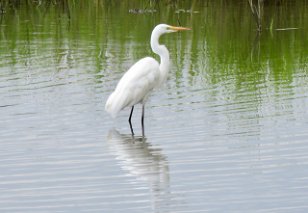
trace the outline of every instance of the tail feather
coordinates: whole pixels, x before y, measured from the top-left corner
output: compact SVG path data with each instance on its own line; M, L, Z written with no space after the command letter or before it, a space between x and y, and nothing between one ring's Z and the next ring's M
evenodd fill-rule
M114 118L116 117L119 111L116 107L116 105L114 103L114 96L115 98L114 91L108 98L105 106L105 110Z
M118 91L114 91L109 97L107 100L105 107L105 109L114 119L120 111L126 106L126 100L125 96L123 97Z

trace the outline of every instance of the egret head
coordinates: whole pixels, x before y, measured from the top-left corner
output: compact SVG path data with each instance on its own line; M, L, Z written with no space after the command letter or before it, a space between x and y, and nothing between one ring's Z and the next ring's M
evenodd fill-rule
M180 27L173 26L165 24L160 24L158 25L154 28L153 32L155 31L160 35L167 33L178 32L178 31L191 30L190 28Z
M155 53L161 56L164 55L164 56L168 56L167 58L169 57L169 53L167 49L164 45L160 45L159 43L159 39L161 35L168 33L176 32L179 31L190 30L190 28L180 27L171 26L166 24L160 24L156 26L152 32L151 39L151 47L154 53Z

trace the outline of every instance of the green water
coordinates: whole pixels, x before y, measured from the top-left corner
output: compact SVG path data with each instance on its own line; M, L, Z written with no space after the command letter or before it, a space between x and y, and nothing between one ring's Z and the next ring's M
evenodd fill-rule
M265 1L261 32L259 32L247 1L58 1L0 1L0 211L5 212L243 212L304 212L308 210L307 199L308 157L308 5L307 1ZM151 31L159 22L190 27L193 31L164 35L160 41L169 49L172 62L169 78L164 87L154 92L146 106L145 129L146 137L142 139L140 123L141 107L136 106L133 122L136 137L131 137L128 122L129 109L125 109L114 121L104 110L105 101L125 71L140 58L147 56L158 58L151 50L149 42Z

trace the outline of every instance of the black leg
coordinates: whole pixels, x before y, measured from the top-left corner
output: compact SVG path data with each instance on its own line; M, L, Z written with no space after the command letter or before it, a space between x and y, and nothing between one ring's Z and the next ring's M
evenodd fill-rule
M142 132L142 136L144 137L145 136L144 133L144 110L145 106L143 104L142 107L142 114L141 118Z
M129 118L128 122L129 120L129 122L132 135L134 135L134 132L132 127L131 118L133 113L134 107L135 106L132 106Z

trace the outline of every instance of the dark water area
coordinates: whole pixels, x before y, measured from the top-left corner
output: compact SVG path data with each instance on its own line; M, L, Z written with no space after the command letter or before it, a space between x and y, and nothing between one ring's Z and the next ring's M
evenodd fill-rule
M278 1L265 3L261 33L257 29L247 1L99 1L1 1L0 10L0 212L306 212L308 208L308 42L308 1ZM132 138L127 120L131 109L124 109L115 120L103 110L106 100L125 71L140 58L150 56L158 58L150 49L150 35L153 28L160 23L190 27L192 31L165 35L160 39L170 51L172 65L166 85L153 93L146 105L145 138L141 137L140 115L142 106L136 106L133 122L136 135Z

